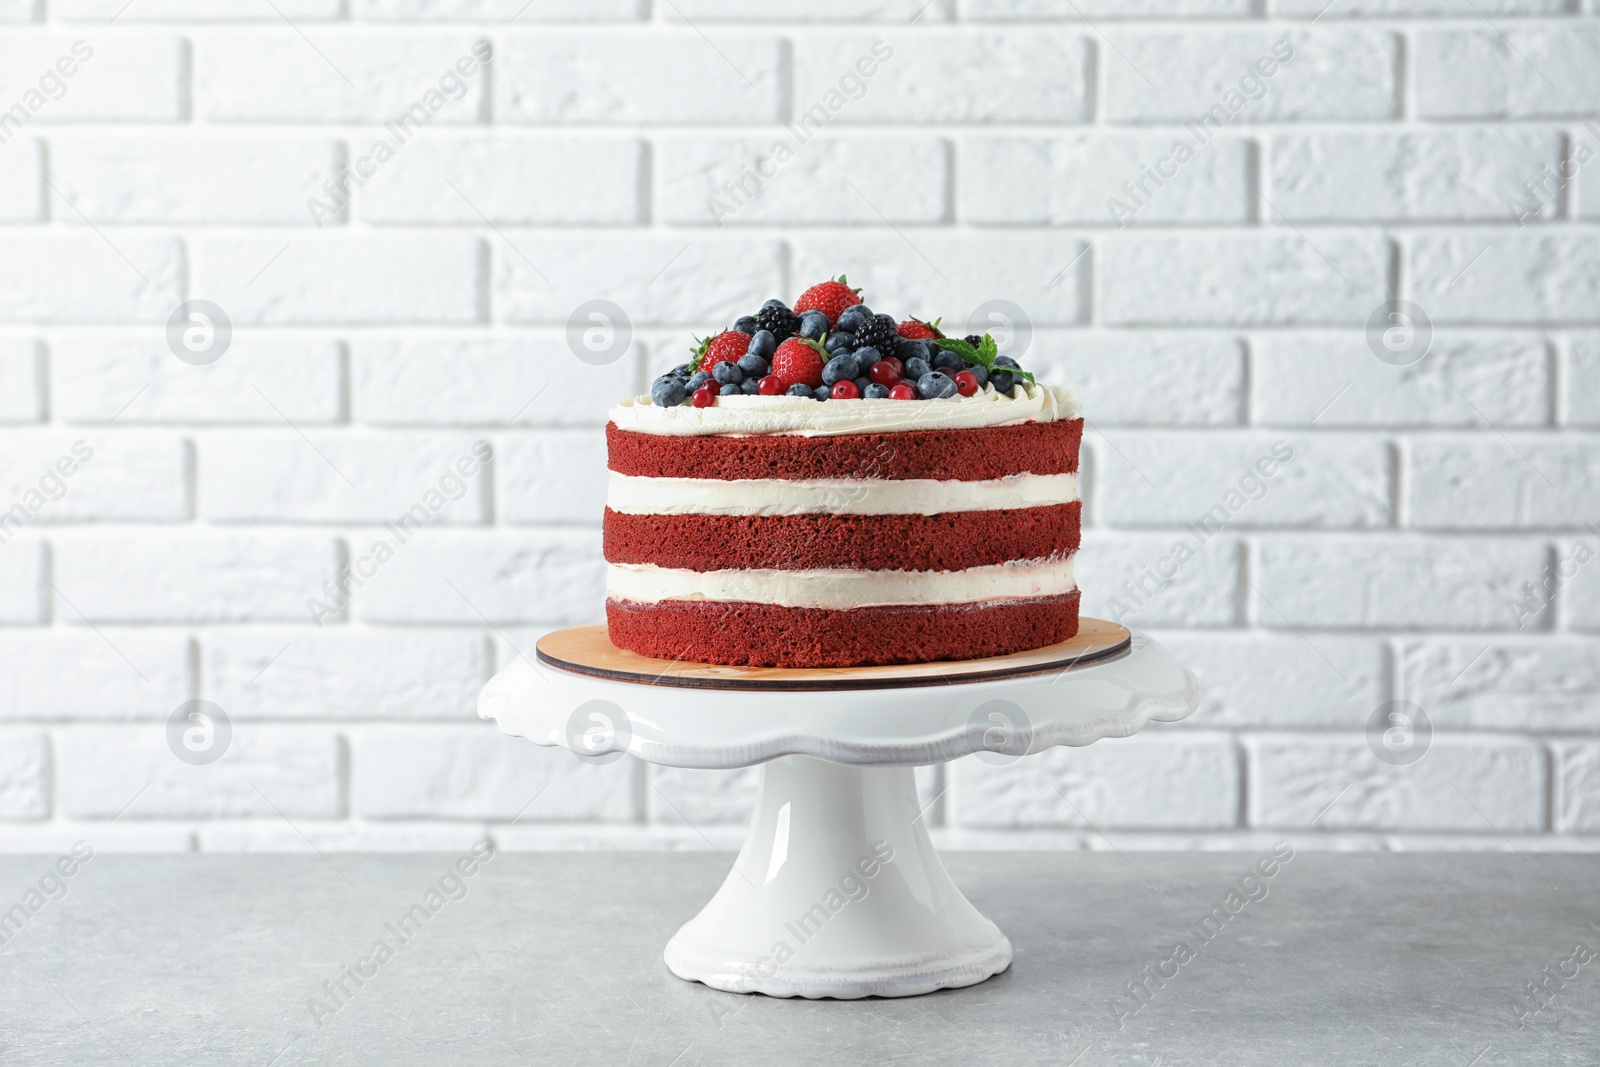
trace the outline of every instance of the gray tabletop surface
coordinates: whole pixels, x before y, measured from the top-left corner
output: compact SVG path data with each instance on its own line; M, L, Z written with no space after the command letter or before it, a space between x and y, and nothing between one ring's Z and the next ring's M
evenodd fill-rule
M977 987L900 1000L806 1001L730 995L672 977L660 960L664 942L715 890L728 866L717 854L499 854L459 882L445 877L456 857L443 855L97 856L57 882L51 857L0 858L0 909L23 903L23 917L0 929L0 1064L477 1064L1029 1064L1402 1064L1406 1065L1600 1064L1600 956L1600 894L1600 857L1576 855L1332 854L1302 851L1262 879L1255 854L949 854L946 864L972 901L1008 933L1017 951L1011 970ZM419 902L428 915L403 943L388 925Z

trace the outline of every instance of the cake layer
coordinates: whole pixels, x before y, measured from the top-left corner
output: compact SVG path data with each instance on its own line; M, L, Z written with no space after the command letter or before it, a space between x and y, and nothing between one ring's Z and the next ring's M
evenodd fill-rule
M987 481L884 480L872 479L738 480L636 477L610 472L607 505L614 512L639 515L713 515L748 516L843 515L934 515L949 512L978 512L1062 504L1078 499L1076 474L1018 475Z
M1018 474L1052 475L1076 473L1083 426L1081 418L1025 423L976 429L922 430L830 436L773 435L759 436L668 436L624 430L613 422L606 426L610 470L632 477L743 480L861 479L987 481Z
M607 509L604 518L604 559L613 564L642 564L701 572L722 569L735 561L740 567L785 570L841 567L872 571L914 566L917 571L955 571L1003 563L1013 559L1037 559L1068 556L1079 548L1081 503L1076 502L994 511L956 511L931 515L911 514L863 515L831 514L783 515L632 515Z
M789 607L850 609L886 605L937 605L1058 595L1075 589L1072 558L1068 557L1011 562L956 571L899 570L857 570L845 568L820 568L801 570L759 568L700 571L660 567L647 564L607 564L607 597L645 603L673 600L765 603Z
M1014 653L1066 640L1077 633L1080 594L1076 591L1029 599L967 604L866 607L854 610L805 609L762 604L677 601L643 604L608 598L607 615L610 640L619 647L658 659L748 666L841 667L972 659Z

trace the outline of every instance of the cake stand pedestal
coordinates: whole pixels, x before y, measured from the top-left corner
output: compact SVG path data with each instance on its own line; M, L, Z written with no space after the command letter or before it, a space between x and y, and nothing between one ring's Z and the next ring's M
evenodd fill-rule
M929 838L912 768L974 754L1005 763L1055 745L1083 746L1101 738L1129 736L1149 722L1181 719L1197 705L1197 681L1154 641L1102 620L1084 619L1073 640L1015 656L914 666L808 670L741 668L652 660L613 647L602 624L557 631L538 642L537 661L522 657L497 674L480 695L479 713L510 733L599 762L628 754L665 766L730 769L764 762L760 801L738 859L714 898L670 940L663 955L673 974L731 992L810 997L906 996L978 983L1009 966L1013 949L1003 933L970 904L948 876Z

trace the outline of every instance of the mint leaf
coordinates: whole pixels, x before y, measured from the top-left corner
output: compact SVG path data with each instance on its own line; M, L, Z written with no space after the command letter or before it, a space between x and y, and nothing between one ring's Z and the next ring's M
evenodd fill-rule
M941 337L934 340L935 345L942 349L954 352L961 356L964 360L970 363L981 362L978 351L963 339Z
M992 366L999 353L996 343L990 334L986 333L983 337L978 348L979 360L986 366Z

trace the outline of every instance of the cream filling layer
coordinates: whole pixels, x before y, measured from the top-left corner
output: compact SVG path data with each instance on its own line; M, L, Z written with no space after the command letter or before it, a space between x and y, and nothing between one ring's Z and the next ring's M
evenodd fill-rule
M1076 474L1039 475L1025 474L984 481L853 479L749 479L733 480L641 477L609 472L607 507L624 514L677 514L777 516L811 514L873 515L920 514L1013 509L1067 503L1079 499Z
M758 603L799 608L851 609L876 606L969 603L1059 595L1075 590L1072 556L1061 558L1025 560L948 572L920 571L869 571L845 569L776 570L758 569L701 572L644 565L608 564L607 597L649 604L669 600Z
M813 436L993 427L1035 421L1044 422L1078 418L1082 410L1075 392L1062 387L1021 384L1005 395L988 386L971 397L927 401L878 399L820 403L808 397L741 395L720 397L709 407L680 406L667 408L652 404L648 395L624 399L607 417L622 430L663 435L758 435L773 434Z

